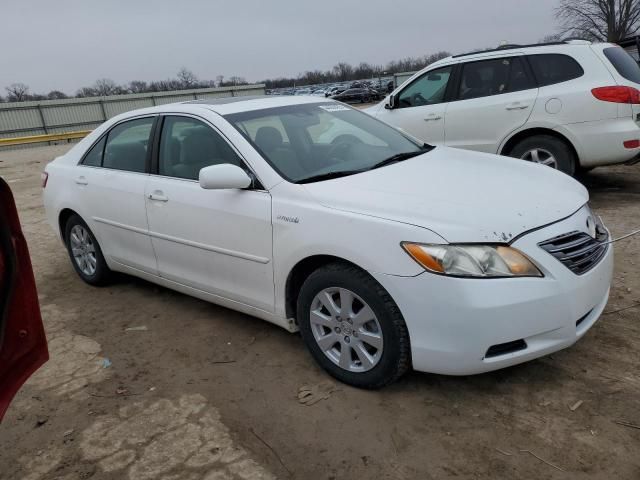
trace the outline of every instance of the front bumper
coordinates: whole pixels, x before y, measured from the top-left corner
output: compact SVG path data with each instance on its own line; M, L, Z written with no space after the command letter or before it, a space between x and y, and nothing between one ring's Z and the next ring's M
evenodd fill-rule
M538 265L545 278L481 279L464 279L434 275L426 272L415 277L399 277L381 274L373 275L389 292L403 313L410 335L413 365L416 370L441 374L458 375L475 374L498 369L524 362L569 347L584 335L600 316L607 303L613 270L613 246L609 245L605 254L598 264L582 275L577 275L537 245L541 242L570 231L585 231L588 210L584 208L569 218L518 238L512 245L527 254ZM524 339L527 347L493 356L486 356L491 347Z

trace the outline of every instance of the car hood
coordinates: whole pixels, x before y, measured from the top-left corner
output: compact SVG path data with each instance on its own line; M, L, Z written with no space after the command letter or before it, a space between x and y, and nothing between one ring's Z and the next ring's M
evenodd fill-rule
M325 207L416 225L433 231L449 242L509 242L522 233L566 218L582 207L588 200L588 192L583 186L569 176L545 166L500 156L443 147L438 147L429 152L405 161L356 175L303 185L310 194Z

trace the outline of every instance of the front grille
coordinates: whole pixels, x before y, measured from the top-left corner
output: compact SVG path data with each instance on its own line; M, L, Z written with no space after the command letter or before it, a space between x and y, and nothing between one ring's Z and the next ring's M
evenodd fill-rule
M581 275L593 268L602 259L606 252L607 248L607 244L593 238L585 232L574 231L569 233L561 235L540 243L538 245L556 258L574 273Z

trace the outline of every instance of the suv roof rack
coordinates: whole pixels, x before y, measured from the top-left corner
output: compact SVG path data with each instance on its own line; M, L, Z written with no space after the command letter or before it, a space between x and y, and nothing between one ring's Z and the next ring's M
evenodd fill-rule
M576 44L590 44L591 42L581 38L572 38L574 37L559 41L541 43L520 45L516 44L510 44L502 45L496 48L486 50L469 52L461 54L453 55L452 58L458 58L466 56L484 53L500 52L504 50L529 48L545 46Z

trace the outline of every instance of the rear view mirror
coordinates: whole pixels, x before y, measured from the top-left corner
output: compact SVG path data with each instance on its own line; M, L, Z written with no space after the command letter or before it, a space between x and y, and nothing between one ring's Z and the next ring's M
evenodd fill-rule
M219 164L202 168L199 173L199 182L202 189L243 189L249 187L252 181L248 174L241 168L232 164Z
M440 81L441 79L441 75L439 74L430 74L427 76L427 80L430 81Z

